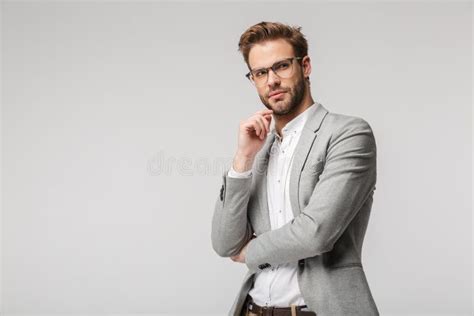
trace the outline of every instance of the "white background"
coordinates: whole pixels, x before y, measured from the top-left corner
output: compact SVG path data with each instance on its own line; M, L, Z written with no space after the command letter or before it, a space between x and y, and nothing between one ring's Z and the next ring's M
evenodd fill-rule
M378 150L378 183L363 252L363 262L371 290L382 315L471 315L472 302L471 132L472 108L472 3L377 3L254 3L74 2L2 2L2 284L1 314L68 314L99 315L112 314L225 315L230 308L247 268L213 253L210 240L211 217L221 183L221 173L235 153L238 121L263 108L252 85L245 78L246 67L236 48L240 36L246 28L265 19L302 26L308 40L313 68L311 77L313 97L331 111L365 118L374 129Z

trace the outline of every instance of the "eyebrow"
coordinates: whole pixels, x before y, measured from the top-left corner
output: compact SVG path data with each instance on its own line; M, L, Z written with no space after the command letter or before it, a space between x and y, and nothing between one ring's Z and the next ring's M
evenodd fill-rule
M260 67L252 69L249 70L251 71L254 72L252 71L263 70L269 68L270 68L274 65L280 62L284 61L289 58L292 58L290 57L286 57L288 58L284 58L277 61L272 64L271 66L267 67Z

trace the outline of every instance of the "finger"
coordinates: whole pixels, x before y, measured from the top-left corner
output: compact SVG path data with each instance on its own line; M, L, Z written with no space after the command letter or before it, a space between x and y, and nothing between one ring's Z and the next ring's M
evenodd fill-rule
M262 115L265 114L269 114L273 113L273 110L269 109L265 109L258 111L254 114L258 114Z
M264 116L258 116L258 118L257 118L259 122L262 127L262 131L261 138L262 140L265 139L269 131L267 126L266 121L263 117Z
M272 114L265 114L261 116L266 120L271 121L271 120L273 116Z
M258 133L259 138L263 140L265 136L265 129L264 125L260 120L259 118L256 118L255 122L257 123L260 128L259 135Z
M261 120L262 116L260 115L254 115L252 119L256 122L258 123L261 128L261 131L264 131L265 129L265 127L262 121Z
M258 118L261 123L262 124L264 128L265 134L268 134L269 130L267 122L263 117L264 116L259 116Z
M258 137L259 133L260 129L261 129L260 125L256 123L253 119L250 119L246 121L243 125L248 132L249 132L255 131L255 133Z
M267 131L268 131L267 133L271 132L270 131L270 129L271 117L269 118L265 118L264 121L266 125Z
M260 136L262 132L264 127L260 124L262 123L257 120L259 119L253 118L252 121L255 131L255 132L258 137L262 137Z
M272 117L271 115L265 115L260 117L262 117L262 120L266 129L266 130L267 135L270 131L270 124Z
M266 121L271 122L272 118L273 118L272 115L265 115L267 116L262 116L264 117Z

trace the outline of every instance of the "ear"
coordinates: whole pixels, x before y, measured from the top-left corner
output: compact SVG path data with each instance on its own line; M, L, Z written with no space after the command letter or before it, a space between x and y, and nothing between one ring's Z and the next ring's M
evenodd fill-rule
M308 78L311 73L312 68L311 65L311 61L309 56L305 56L302 60L303 72L305 78Z

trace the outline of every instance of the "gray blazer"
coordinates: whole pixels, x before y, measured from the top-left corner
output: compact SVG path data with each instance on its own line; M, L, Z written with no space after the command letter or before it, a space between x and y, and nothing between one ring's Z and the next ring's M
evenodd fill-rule
M376 181L376 145L372 130L368 123L361 118L328 112L320 103L313 116L308 118L296 148L290 176L290 200L295 219L277 229L271 230L267 200L266 175L270 147L275 138L274 134L269 134L252 167L252 178L232 178L227 176L228 169L222 175L223 182L215 206L212 222L212 247L219 256L228 257L238 254L242 247L250 241L246 256L246 264L249 269L228 315L239 316L243 311L243 303L253 283L255 273L260 269L267 269L274 265L289 262L299 262L297 276L300 290L309 309L321 316L364 316L379 315L365 275L361 260L362 246L371 210Z

